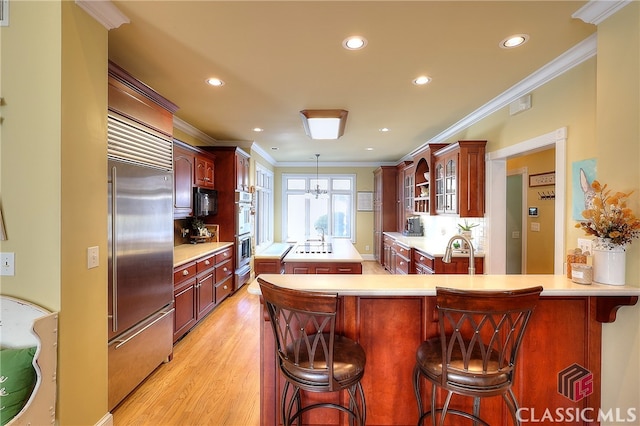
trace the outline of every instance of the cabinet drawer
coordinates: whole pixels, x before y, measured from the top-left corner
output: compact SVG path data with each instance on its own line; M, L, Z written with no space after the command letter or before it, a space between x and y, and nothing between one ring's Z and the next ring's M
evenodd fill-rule
M215 296L216 304L220 303L223 300L233 291L232 284L232 279L227 279L220 283L216 284L215 289Z
M233 274L233 266L231 260L227 260L227 261L217 266L215 276L216 274L216 282L220 282L222 281L227 277Z
M199 273L211 268L215 265L215 255L212 255L205 257L197 261L197 272Z
M435 268L434 262L434 258L431 257L421 252L415 250L413 258L416 265L420 264L427 267L433 271Z
M215 258L215 263L218 264L228 259L232 259L232 247L229 247L220 252L216 253Z
M410 255L410 248L400 244L396 242L394 245L397 254L408 259L409 259Z
M396 268L395 272L398 274L408 274L409 272L409 261L406 259L402 257L397 257L396 262Z
M174 269L174 284L176 286L191 277L195 276L197 271L195 262L191 262L180 266Z

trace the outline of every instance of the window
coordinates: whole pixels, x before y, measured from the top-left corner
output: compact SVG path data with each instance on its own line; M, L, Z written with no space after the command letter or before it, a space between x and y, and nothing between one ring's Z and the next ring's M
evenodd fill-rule
M255 202L255 247L266 246L274 242L274 226L274 214L273 191L273 172L256 163L256 181L254 198Z
M355 205L355 175L320 175L317 179L315 175L303 175L283 174L283 241L295 241L315 237L323 233L334 238L341 238L350 239L354 242L355 236L353 230ZM318 196L309 194L309 190L313 191L317 189L322 193Z

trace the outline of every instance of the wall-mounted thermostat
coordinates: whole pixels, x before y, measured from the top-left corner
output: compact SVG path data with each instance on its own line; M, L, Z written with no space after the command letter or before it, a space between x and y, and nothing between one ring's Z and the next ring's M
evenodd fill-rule
M529 207L528 210L528 216L531 217L538 217L538 207Z

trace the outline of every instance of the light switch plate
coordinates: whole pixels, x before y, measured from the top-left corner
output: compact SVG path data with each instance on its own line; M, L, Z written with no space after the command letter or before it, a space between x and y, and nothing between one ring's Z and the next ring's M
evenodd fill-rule
M531 222L531 231L534 232L539 232L540 230L540 223L538 222Z
M97 246L92 246L94 247L89 247L87 250L87 268L89 269L94 268L99 266L99 247Z
M0 254L0 275L5 276L15 276L15 254L12 252L5 252Z

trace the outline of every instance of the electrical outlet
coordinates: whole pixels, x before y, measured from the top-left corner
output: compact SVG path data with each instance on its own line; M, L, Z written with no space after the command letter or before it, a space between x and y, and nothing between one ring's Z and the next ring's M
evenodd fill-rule
M95 268L99 266L99 247L97 246L92 246L94 247L89 247L87 250L87 269Z
M369 251L370 250L370 246L368 245L365 246L365 251Z
M591 254L593 253L592 244L592 240L583 238L578 238L577 240L578 248L580 248L581 249L583 253L588 252Z
M12 252L6 252L4 253L0 253L0 275L5 276L15 276L15 254Z
M531 228L530 228L532 232L540 232L540 223L538 222L531 222Z

